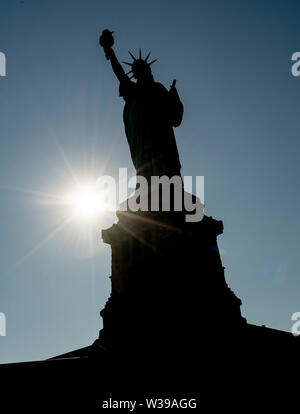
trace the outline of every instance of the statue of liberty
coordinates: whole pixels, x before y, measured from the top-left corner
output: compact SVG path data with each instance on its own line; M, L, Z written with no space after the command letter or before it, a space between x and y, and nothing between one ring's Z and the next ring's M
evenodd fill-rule
M150 52L143 60L140 49L138 58L129 52L133 63L123 62L131 67L130 71L126 73L117 58L112 48L114 41L112 34L109 30L104 30L98 42L104 49L106 57L111 63L114 72L120 83L119 91L125 102L123 117L124 125L133 163L136 169L137 174L145 177L150 184L151 176L165 176L169 177L180 176L181 166L173 129L181 124L183 113L183 106L179 98L174 81L169 91L160 83L155 82L151 70L151 66L157 59L148 62ZM133 83L132 78L137 80Z

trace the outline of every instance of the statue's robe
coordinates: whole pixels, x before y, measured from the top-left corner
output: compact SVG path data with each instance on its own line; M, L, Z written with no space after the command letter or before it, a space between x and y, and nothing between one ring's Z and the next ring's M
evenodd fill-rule
M140 85L131 81L127 77L120 82L120 95L124 98L125 102L123 117L127 139L129 144L132 160L138 175L145 176L148 180L152 175L159 176L165 175L169 176L180 175L181 166L173 129L181 123L183 114L183 106L174 87L168 92L162 84L152 81L144 85Z

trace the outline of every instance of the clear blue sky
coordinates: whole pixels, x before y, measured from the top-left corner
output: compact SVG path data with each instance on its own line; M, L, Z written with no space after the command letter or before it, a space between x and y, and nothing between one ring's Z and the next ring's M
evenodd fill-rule
M98 44L99 34L105 27L115 31L115 51L121 60L128 60L127 49L149 51L160 60L153 66L154 78L169 87L174 77L185 108L184 123L175 131L184 175L205 175L206 214L224 221L224 234L218 238L228 284L243 301L242 311L248 322L290 331L292 313L300 310L299 248L298 237L300 231L299 210L299 100L300 80L290 74L292 52L300 51L299 1L189 1L82 1L2 0L0 4L0 49L7 57L7 77L0 78L0 129L1 143L0 160L1 222L0 245L0 310L7 316L7 337L0 337L0 361L5 362L45 358L90 344L97 336L102 323L99 314L109 294L110 248L101 242L100 230L114 222L114 216L100 218L99 223L75 222L59 227L69 214L68 209L35 192L55 194L70 190L74 185L71 170L82 180L93 179L104 173L118 177L118 167L128 167L133 171L122 122L123 103L118 94L118 84Z

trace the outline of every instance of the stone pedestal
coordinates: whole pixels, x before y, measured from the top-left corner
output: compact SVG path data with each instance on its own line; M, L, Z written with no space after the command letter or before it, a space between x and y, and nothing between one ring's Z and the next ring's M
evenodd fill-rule
M205 215L202 221L195 223L186 223L182 214L177 212L117 212L119 222L108 229L102 231L103 241L111 245L112 253L111 295L104 308L100 313L103 319L103 328L100 332L100 342L108 350L119 353L130 352L137 353L150 352L166 352L170 349L191 352L211 343L215 339L230 332L235 332L245 325L245 319L241 316L240 309L241 302L227 286L217 244L217 236L223 232L223 223Z

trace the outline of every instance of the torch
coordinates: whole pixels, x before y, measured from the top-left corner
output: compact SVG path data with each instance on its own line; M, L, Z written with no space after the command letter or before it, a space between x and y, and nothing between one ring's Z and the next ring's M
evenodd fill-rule
M109 51L113 45L114 43L114 39L112 35L114 32L107 29L103 30L101 35L99 39L99 44L103 47L105 54L107 60L109 60Z

